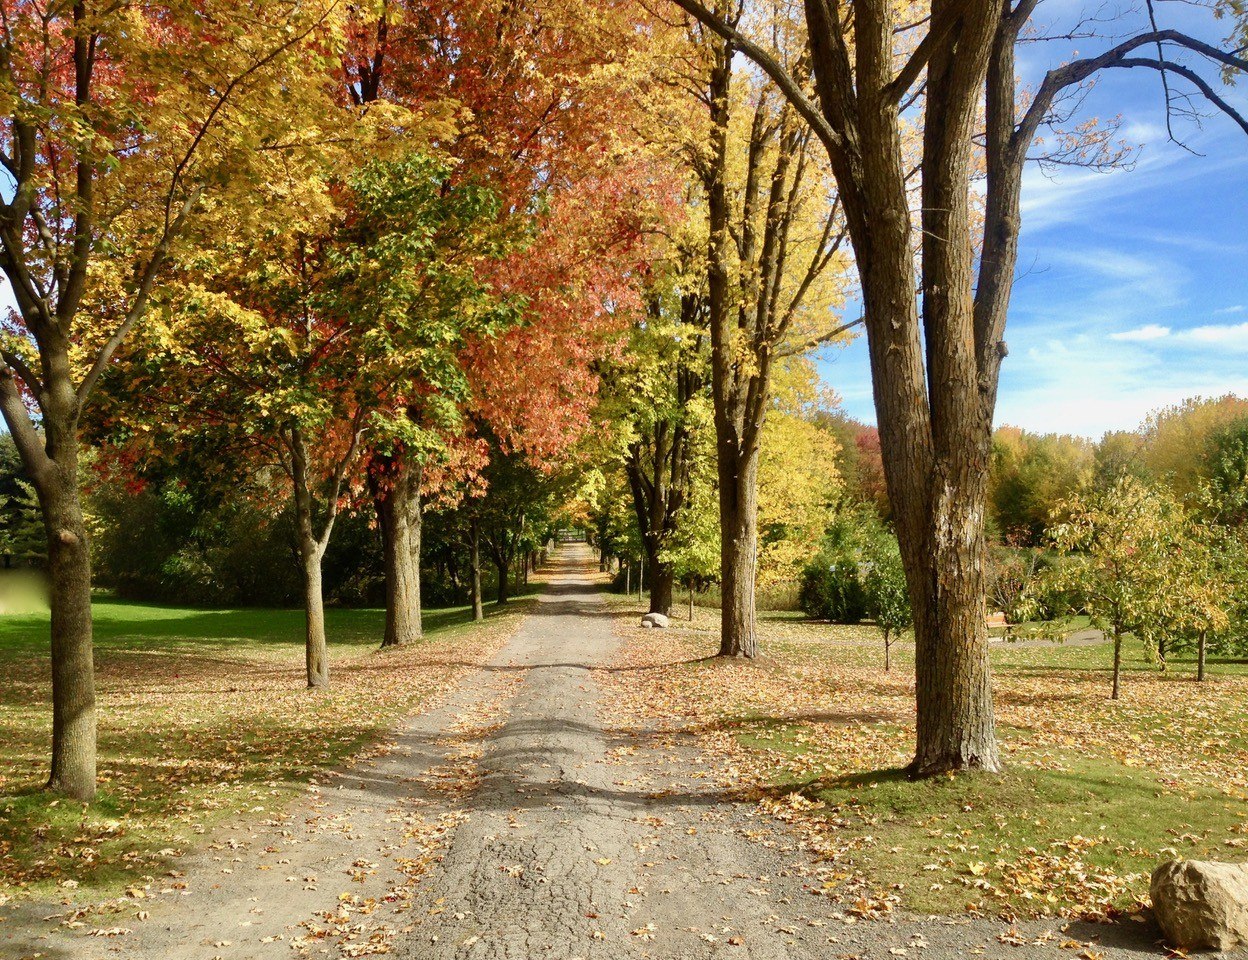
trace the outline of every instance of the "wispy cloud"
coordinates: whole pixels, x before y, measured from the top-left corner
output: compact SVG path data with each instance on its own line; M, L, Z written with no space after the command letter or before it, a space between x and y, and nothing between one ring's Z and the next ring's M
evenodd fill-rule
M1221 315L1236 314L1244 312L1246 308L1241 303L1223 308L1215 309L1213 312L1214 315Z
M1171 332L1169 327L1156 324L1148 324L1141 327L1131 330L1111 334L1109 339L1122 342L1146 342L1161 339L1169 336Z
M1203 346L1215 346L1222 349L1248 350L1248 322L1235 325L1205 325L1192 328L1177 334L1175 339L1181 342Z

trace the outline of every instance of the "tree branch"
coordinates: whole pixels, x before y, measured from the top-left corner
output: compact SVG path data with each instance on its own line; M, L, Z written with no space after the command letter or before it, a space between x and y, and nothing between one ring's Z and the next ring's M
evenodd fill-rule
M831 127L817 105L810 100L797 82L773 56L743 35L696 0L671 0L677 5L743 52L760 67L777 86L829 150L841 150L843 146L842 138Z
M171 240L179 231L204 189L201 184L187 197L180 212L171 225L167 226L163 235L145 269L129 311L123 321L100 351L91 368L78 387L76 393L79 409L83 406L93 387L132 328L145 313L152 288L166 258Z
M853 329L864 325L866 318L864 316L853 321L839 326L831 330L802 342L788 345L777 348L773 352L775 357L785 357L799 355L831 341Z

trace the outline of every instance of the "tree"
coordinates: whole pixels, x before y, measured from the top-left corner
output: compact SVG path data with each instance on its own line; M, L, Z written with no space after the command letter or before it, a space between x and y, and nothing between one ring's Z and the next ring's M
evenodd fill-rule
M710 428L706 388L708 352L700 296L679 289L689 277L678 260L676 268L650 279L647 311L634 323L625 355L604 375L604 394L597 415L612 426L613 448L603 454L622 460L649 572L650 611L670 616L676 575L668 549L687 515L696 482L707 482L698 453L706 453L701 438Z
M1015 546L1039 544L1054 506L1090 482L1093 474L1094 452L1092 443L1082 438L1054 434L1036 435L1011 427L1001 427L994 432L989 498L996 530L1003 539Z
M46 561L46 540L43 530L37 493L26 477L15 445L11 436L4 434L0 436L0 553L3 569L10 569L16 561L19 565L38 566Z
M505 452L496 442L491 445L490 462L481 473L486 495L477 503L468 504L474 515L472 519L495 565L497 576L496 602L501 606L509 600L509 580L516 561L526 555L527 551L544 540L549 513L553 505L553 490L550 478L528 460L522 452Z
M0 162L8 178L0 207L0 262L18 306L0 343L0 407L39 498L46 532L52 605L53 738L49 788L88 801L95 792L95 712L88 542L79 493L79 423L100 376L148 309L159 280L185 229L209 204L246 203L257 168L279 161L275 152L256 149L290 142L304 113L288 109L292 101L316 110L321 59L316 45L332 31L330 6L262 0L240 18L231 0L171 8L118 5L94 9L84 0L52 7L21 0L4 5L0 52L4 62Z
M1150 413L1141 430L1141 461L1152 477L1166 482L1181 499L1195 494L1203 480L1207 479L1216 465L1209 459L1217 437L1248 418L1248 401L1230 394L1215 399L1189 398L1179 403Z
M1019 95L1014 49L1038 0L974 5L962 0L932 0L929 14L885 0L848 3L806 0L803 21L804 55L786 62L746 34L739 6L708 5L698 0L672 0L726 40L726 52L743 52L778 86L826 150L848 227L860 280L884 465L915 616L917 724L912 773L921 777L953 769L999 769L984 612L984 523L993 416L1005 345L1004 327L1017 261L1023 167L1041 126L1071 112L1061 98L1107 68L1140 68L1160 71L1169 83L1186 83L1248 131L1246 123L1200 72L1205 68L1243 70L1245 61L1189 36L1152 26L1091 56L1078 56L1048 72L1026 101ZM1072 161L1086 145L1075 136L1058 137ZM907 140L921 102L923 117L918 142ZM1094 161L1113 162L1113 151L1105 139ZM972 205L972 195L982 196L982 213ZM983 171L982 191L970 188Z
M753 657L758 654L755 605L758 528L757 482L763 431L771 399L773 371L779 362L845 335L848 329L831 312L842 300L844 221L840 204L828 197L826 172L810 130L771 82L753 82L733 69L734 43L706 32L699 41L706 72L692 80L707 111L706 133L689 151L702 196L699 206L706 216L705 307L711 340L711 374L721 535L721 656Z
M908 593L904 568L895 536L886 535L877 538L871 545L864 584L868 612L882 632L885 650L885 672L891 669L890 649L897 636L913 625L913 615Z
M796 415L773 410L768 416L768 428L763 438L758 475L758 578L759 583L796 582L811 555L817 552L843 488L837 469L837 445L835 439L808 420Z
M1062 561L1044 572L1040 579L1040 592L1047 597L1063 597L1070 610L1086 612L1093 628L1106 632L1113 638L1112 699L1119 699L1123 638L1128 634L1153 642L1178 628L1187 610L1195 618L1203 604L1195 592L1202 586L1187 579L1192 533L1183 508L1169 492L1125 476L1110 488L1076 496L1058 505L1054 516L1061 518L1048 530L1053 547L1068 554Z
M150 457L176 446L200 466L199 475L227 486L251 480L268 496L280 481L293 505L307 625L306 659L308 687L325 687L330 682L321 569L366 433L377 450L402 444L415 463L447 448L438 430L459 430L468 379L458 360L468 334L489 335L519 316L515 304L493 296L477 277L477 264L506 250L510 238L493 193L472 184L449 185L446 165L415 151L390 160L372 160L336 184L337 165L298 169L288 179L272 183L269 209L286 214L255 236L216 238L202 258L214 266L208 277L181 275L160 323L151 325L126 387L147 415L141 437ZM388 478L372 476L374 490Z
M650 157L637 152L624 131L642 114L635 88L641 75L626 66L630 49L645 48L635 9L616 3L567 4L561 0L468 0L464 2L416 2L352 7L342 60L343 96L358 106L396 106L420 117L444 121L438 147L453 164L453 181L488 184L506 210L532 214L533 240L484 277L498 293L525 299L528 321L496 336L476 338L463 346L460 361L470 376L472 399L464 404L463 415L487 424L498 437L546 464L562 455L587 427L597 382L592 366L610 347L603 334L622 328L635 301L630 270L639 229L664 193ZM396 443L367 451L390 580L385 643L403 642L419 636L419 530L422 490L431 463L422 451Z

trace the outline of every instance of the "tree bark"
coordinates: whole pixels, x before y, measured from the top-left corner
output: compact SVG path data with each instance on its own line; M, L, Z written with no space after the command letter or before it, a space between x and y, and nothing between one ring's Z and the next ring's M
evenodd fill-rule
M305 537L301 532L299 539L304 592L305 620L305 656L307 685L309 689L329 687L329 665L323 599L321 555L314 542Z
M1120 697L1120 681L1122 636L1120 631L1115 629L1114 633L1113 652L1112 686L1111 699L1117 701Z
M479 622L485 619L482 596L481 581L481 566L479 521L474 515L469 521L469 539L470 551L471 585L470 590L473 620Z
M891 651L890 632L887 628L884 631L885 661L885 672L891 672L891 659L890 655Z
M76 451L67 451L55 468L54 489L46 500L41 496L47 532L51 597L51 653L53 706L52 759L48 788L83 802L93 800L96 787L96 722L91 601L91 568L87 535L83 523L77 478Z
M496 556L495 562L498 578L496 597L496 603L501 606L508 602L509 596L509 585L510 565L505 559Z
M419 641L423 635L420 572L422 509L420 490L422 475L420 466L409 463L400 455L394 457L378 455L370 465L369 479L382 538L386 587L386 612L382 648Z
M1207 632L1203 630L1199 632L1198 641L1198 665L1197 682L1205 681L1206 667L1206 646Z
M726 450L721 448L718 459L721 536L721 642L719 652L721 656L753 658L759 654L755 604L755 582L757 562L757 479L758 453L756 449L741 463L735 445Z
M297 427L291 427L288 434L291 457L291 473L296 511L296 534L304 591L305 627L305 663L308 689L329 687L329 665L324 612L321 562L333 522L331 516L321 537L317 537L314 530L314 505L308 469L308 453L302 431Z
M659 562L656 556L652 555L649 559L651 574L650 597L649 612L662 613L670 618L673 601L674 573L671 564Z
M50 637L53 710L51 767L47 788L86 803L94 799L96 788L97 745L91 601L91 568L88 537L83 520L78 474L78 429L79 401L72 385L67 342L56 327L41 347L45 383L40 399L42 436L35 430L20 394L13 369L0 357L0 409L39 500L48 548L51 613Z

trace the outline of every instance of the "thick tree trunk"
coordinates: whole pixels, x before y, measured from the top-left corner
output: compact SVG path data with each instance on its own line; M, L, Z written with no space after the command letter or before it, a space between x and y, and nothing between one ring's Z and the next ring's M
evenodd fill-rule
M481 564L479 522L474 516L470 521L469 531L471 582L470 590L473 620L479 622L485 620L481 584Z
M51 481L56 488L47 499L41 497L47 534L51 596L51 649L53 716L51 772L47 788L81 801L93 800L96 788L96 727L91 600L91 569L87 535L83 523L76 471L76 451L64 453L53 469L57 476Z
M721 449L719 458L721 543L721 641L719 656L754 658L759 654L755 605L755 583L757 563L757 474L758 458L756 450L741 463L735 450L727 454Z
M421 609L420 561L422 521L422 507L420 493L421 467L387 457L389 468L379 477L370 470L370 484L373 488L374 504L383 542L384 567L386 584L386 613L382 647L390 647L420 640L423 634Z
M662 614L670 617L673 600L674 578L672 564L659 562L656 551L650 554L649 559L651 574L649 612Z
M926 776L952 769L999 770L984 608L983 485L966 476L959 486L966 501L939 495L932 504L934 533L923 556L910 560L921 568L918 589L911 581L911 596L920 598L915 605L917 733L916 756L911 769L915 776Z

